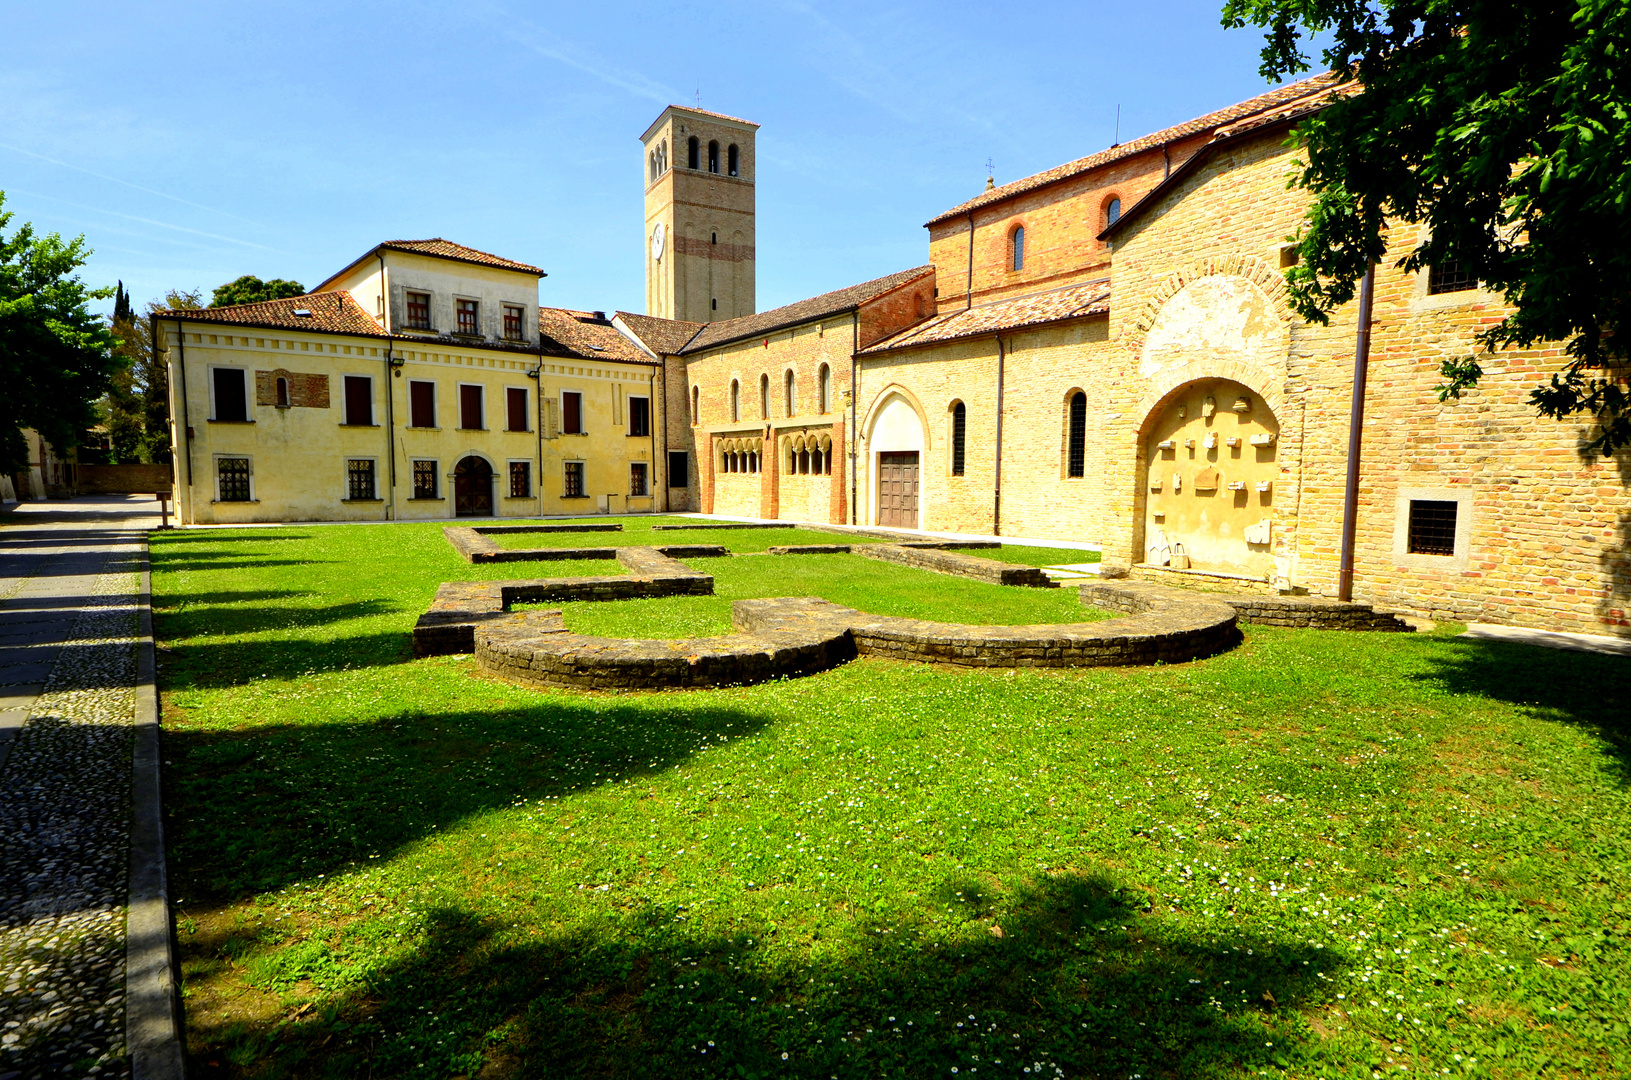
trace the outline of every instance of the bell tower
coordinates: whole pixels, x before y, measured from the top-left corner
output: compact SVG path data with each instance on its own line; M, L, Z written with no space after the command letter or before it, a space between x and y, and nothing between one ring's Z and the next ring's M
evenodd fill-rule
M644 135L646 315L704 323L755 313L755 123L703 110L676 105L666 108Z

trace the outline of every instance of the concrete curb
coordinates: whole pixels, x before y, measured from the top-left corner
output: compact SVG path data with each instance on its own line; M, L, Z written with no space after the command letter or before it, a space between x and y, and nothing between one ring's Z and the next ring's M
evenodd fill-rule
M169 905L162 821L159 734L160 711L155 682L156 669L151 608L151 578L146 537L142 541L138 605L139 631L126 944L126 1039L134 1080L182 1080L185 1074L175 973L175 948Z

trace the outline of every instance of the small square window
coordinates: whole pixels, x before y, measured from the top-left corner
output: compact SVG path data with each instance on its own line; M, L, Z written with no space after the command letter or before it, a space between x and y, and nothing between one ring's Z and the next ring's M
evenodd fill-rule
M1430 270L1428 292L1432 295L1472 290L1477 288L1478 283L1476 278L1465 270L1459 260L1449 260L1443 263L1434 265Z
M510 461L509 466L509 497L514 498L526 498L531 497L530 469L530 461Z
M581 497L585 495L584 462L565 462L564 469L563 497Z
M648 468L647 463L641 462L630 463L630 488L629 492L631 496L645 496L649 494L648 481Z
M413 499L438 499L438 463L434 460L414 460L413 465Z
M376 500L375 469L375 462L371 459L347 459L348 500Z
M223 457L217 459L218 479L218 500L224 502L246 502L251 500L249 461L248 457Z
M479 305L477 301L459 299L456 304L457 314L457 332L462 335L469 335L473 336L479 334Z
M1409 510L1407 553L1414 554L1453 556L1455 551L1458 505L1455 501L1411 500Z
M415 329L432 329L430 314L430 294L418 292L408 292L406 296L407 302L407 327Z

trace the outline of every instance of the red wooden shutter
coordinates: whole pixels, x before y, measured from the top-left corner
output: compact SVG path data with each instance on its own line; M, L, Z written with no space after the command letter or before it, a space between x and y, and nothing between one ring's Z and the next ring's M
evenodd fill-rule
M581 394L573 392L563 392L562 397L563 425L563 433L576 434L582 433L581 414Z
M528 431L527 418L527 391L522 388L507 388L508 430L513 431Z
M344 383L346 424L351 425L367 426L373 424L372 411L372 394L371 379L364 376L345 376Z
M435 427L434 392L434 384L429 382L417 381L410 383L411 425L415 427Z
M461 415L460 426L465 429L479 429L483 428L482 405L482 386L462 385L460 389L460 397Z

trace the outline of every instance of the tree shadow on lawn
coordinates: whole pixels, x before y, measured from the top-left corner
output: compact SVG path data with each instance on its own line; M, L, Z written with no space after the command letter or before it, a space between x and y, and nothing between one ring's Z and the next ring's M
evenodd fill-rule
M162 642L180 642L173 649L181 656L196 648L213 648L201 642L203 635L232 636L333 625L337 623L407 611L406 607L388 599L369 599L318 606L283 605L282 600L313 593L291 590L282 592L267 592L172 594L163 598L164 607L155 609L157 637ZM275 606L261 603L258 597L279 601ZM393 659L401 652L392 648ZM265 642L270 645L287 643Z
M446 907L429 911L423 943L403 959L345 987L304 1019L189 1027L194 1075L484 1077L862 1077L1034 1076L1187 1078L1255 1074L1261 1069L1334 1064L1342 1076L1357 1062L1312 1037L1297 1008L1323 996L1318 973L1336 974L1338 957L1304 943L1232 932L1205 939L1179 930L1150 910L1144 891L1106 877L1076 873L1033 877L1010 891L990 921L970 922L960 940L926 942L910 932L932 909L892 913L890 921L836 918L826 923L824 947L779 940L776 924L750 915L731 936L689 930L683 910L671 904L606 901L607 917L590 929L544 934ZM347 945L343 934L247 962L266 987L337 972ZM243 959L254 947L222 936L195 946ZM220 1065L229 1059L248 1067L232 1074Z
M251 533L237 534L213 530L196 531L174 531L161 533L154 540L156 548L161 549L173 544L196 543L228 543L277 542L312 539L312 534L293 534L278 532L264 532L260 530Z
M337 671L356 670L400 664L413 660L410 634L405 630L314 640L302 638L214 642L199 638L165 647L160 688L167 693L197 689L217 689L239 686L264 678L296 681L308 676ZM355 617L355 605L338 605L343 610L317 609L314 620L267 621L253 629L299 628L343 621ZM395 610L387 601L365 601L367 605L381 605L373 614ZM222 631L246 634L248 630Z
M1623 782L1631 782L1631 658L1560 650L1516 643L1477 639L1454 638L1443 641L1446 650L1428 659L1436 670L1411 677L1436 682L1450 693L1475 696L1510 704L1537 718L1573 724L1593 732L1605 744Z
M276 567L308 566L334 564L342 560L324 559L283 559L243 557L242 553L232 552L211 553L205 552L188 552L185 558L166 558L161 562L154 560L153 571L161 573L173 573L195 571L249 570Z

